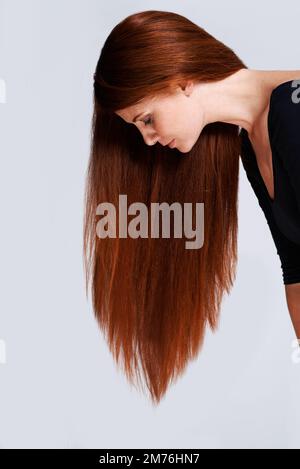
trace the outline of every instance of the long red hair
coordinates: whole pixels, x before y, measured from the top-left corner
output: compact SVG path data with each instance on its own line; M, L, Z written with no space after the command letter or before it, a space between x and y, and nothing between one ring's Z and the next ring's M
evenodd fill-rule
M195 359L202 345L207 324L214 332L218 327L220 307L224 293L229 293L236 275L237 252L239 159L241 144L238 126L217 121L204 127L198 140L188 154L158 144L146 146L138 129L122 120L115 112L137 103L144 98L166 93L175 85L188 78L198 82L210 82L222 79L246 67L232 50L189 19L176 13L151 10L132 14L115 26L103 45L94 75L94 106L92 124L90 157L86 174L84 224L84 266L86 274L86 292L90 284L95 316L117 364L121 364L130 384L146 384L153 404L158 404L170 384L182 374L189 360ZM143 202L148 208L152 202L182 203L204 203L204 243L201 249L186 249L184 238L98 238L95 228L99 219L95 209L101 202L110 202L118 208L120 194L127 194L128 206L133 202Z

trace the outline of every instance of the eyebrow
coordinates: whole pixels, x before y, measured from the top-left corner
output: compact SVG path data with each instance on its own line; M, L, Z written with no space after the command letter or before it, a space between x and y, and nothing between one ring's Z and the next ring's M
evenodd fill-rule
M137 122L136 121L140 116L144 114L144 112L141 113L134 117L133 122Z

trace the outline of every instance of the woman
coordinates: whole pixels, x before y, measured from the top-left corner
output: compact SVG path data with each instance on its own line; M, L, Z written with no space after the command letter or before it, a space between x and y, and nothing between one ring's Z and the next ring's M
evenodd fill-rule
M238 222L237 217L239 162L240 154L250 181L265 212L281 257L288 302L296 333L299 338L300 236L289 240L281 230L279 208L272 213L274 159L283 157L288 144L290 156L297 150L296 131L289 135L280 124L280 114L286 118L286 91L289 80L300 79L300 71L250 71L231 49L189 20L179 14L150 10L130 15L113 28L101 51L94 76L94 107L91 152L86 183L84 230L84 255L87 285L92 280L93 306L98 323L106 335L110 349L118 363L121 359L127 377L132 384L134 375L141 385L143 376L153 403L159 403L169 384L182 374L189 360L195 359L202 345L207 324L214 332L218 326L220 305L225 292L229 293L236 275ZM204 203L204 242L201 249L186 249L184 240L174 237L101 237L97 236L98 205L106 201L118 207L119 194L127 194L128 203L143 202L148 207L153 203ZM297 201L293 192L300 179L298 170L285 185L294 211L285 213L291 224L299 222L299 212L295 211ZM300 105L293 109L294 126L300 125ZM280 180L275 189L275 197L279 197L280 185ZM273 131L268 133L268 118Z

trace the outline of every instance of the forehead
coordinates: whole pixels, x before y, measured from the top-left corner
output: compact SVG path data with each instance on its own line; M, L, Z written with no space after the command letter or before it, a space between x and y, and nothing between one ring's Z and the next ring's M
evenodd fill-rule
M155 105L159 105L161 98L160 96L155 96L153 97L148 97L144 98L136 104L134 105L129 106L120 110L115 111L117 115L121 117L126 120L131 121L139 114L148 112L152 110L154 110L153 109Z

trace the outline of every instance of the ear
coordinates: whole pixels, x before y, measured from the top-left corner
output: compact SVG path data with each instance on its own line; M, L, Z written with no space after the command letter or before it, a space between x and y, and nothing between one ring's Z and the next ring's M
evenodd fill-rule
M187 97L190 96L193 90L194 84L192 80L188 80L182 84L180 84L180 86L182 90Z

